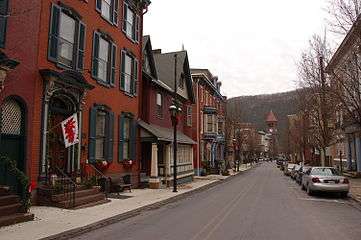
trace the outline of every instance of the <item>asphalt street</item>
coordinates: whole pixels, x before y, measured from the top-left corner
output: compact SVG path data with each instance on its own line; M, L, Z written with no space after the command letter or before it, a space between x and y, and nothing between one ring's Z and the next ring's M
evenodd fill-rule
M274 163L265 163L255 168L235 177L231 180L200 193L195 194L187 198L152 211L148 211L127 220L92 231L76 238L87 240L95 239L108 240L114 239L129 240L233 240L239 239L252 240L338 240L361 240L361 207L349 199L340 199L336 196L329 196L325 195L310 197L294 182L290 178L286 177L276 167Z

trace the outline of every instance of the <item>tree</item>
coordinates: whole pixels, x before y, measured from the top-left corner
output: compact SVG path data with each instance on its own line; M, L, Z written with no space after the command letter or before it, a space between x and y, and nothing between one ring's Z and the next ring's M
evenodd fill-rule
M309 139L312 145L316 147L321 152L321 165L326 166L326 148L330 145L333 135L333 127L331 124L335 108L334 102L332 98L330 83L324 73L324 67L330 56L330 49L326 42L326 37L323 38L315 34L309 42L309 48L302 53L298 68L300 81L299 83L301 87L306 88L305 95L299 100L304 102L304 111L307 115L309 122L310 134Z
M337 34L344 35L348 33L348 32L356 21L358 17L361 12L361 0L329 0L329 5L328 3L327 11L329 15L327 21L329 27L332 32Z

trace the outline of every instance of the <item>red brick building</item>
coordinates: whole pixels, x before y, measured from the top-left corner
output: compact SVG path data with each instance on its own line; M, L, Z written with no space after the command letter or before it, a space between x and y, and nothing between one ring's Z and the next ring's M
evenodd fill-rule
M5 81L5 87L0 96L0 104L3 110L1 152L14 158L29 177L33 184L38 186L48 182L51 175L69 176L78 181L82 175L82 170L88 163L105 166L103 173L107 175L115 173L119 175L130 174L132 178L132 183L136 185L139 179L140 153L139 135L136 122L139 116L139 83L141 79L142 31L143 16L150 1L114 0L26 0L5 0L9 5L8 15L5 26L6 31L2 31L4 41L0 46L3 52L20 63L16 70L9 73ZM78 116L80 130L79 143L68 148L64 147L59 123L74 113Z
M193 138L197 143L197 147L195 150L195 158L194 163L196 174L200 174L206 169L210 172L218 173L220 169L225 162L225 140L226 98L220 92L221 83L215 75L214 77L208 69L192 69L193 86L196 98L196 103L193 107L193 112L197 127L193 129Z
M194 96L187 52L183 51L168 53L161 53L161 50L153 50L149 36L145 36L143 42L143 79L141 87L142 91L142 107L141 120L139 124L141 128L141 160L142 182L149 183L150 188L159 188L161 184L169 185L173 180L173 130L169 108L173 103L175 87L182 112L180 120L177 126L177 139L178 143L177 150L177 175L178 183L193 180L193 148L196 143L192 139L192 128L194 124L192 117L192 105L194 102Z

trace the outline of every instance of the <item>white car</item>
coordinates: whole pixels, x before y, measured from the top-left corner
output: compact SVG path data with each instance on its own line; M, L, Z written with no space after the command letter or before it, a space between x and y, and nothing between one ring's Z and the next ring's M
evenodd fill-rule
M335 192L340 193L342 197L347 197L348 193L350 189L350 185L349 180L345 177L339 174L339 173L335 168L331 167L312 167L306 171L302 178L302 189L307 191L308 194L311 195L315 192Z

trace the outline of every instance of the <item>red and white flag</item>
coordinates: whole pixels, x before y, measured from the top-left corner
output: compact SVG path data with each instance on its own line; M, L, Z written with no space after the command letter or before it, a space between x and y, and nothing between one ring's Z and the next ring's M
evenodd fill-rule
M79 143L79 139L78 122L77 115L76 113L72 115L72 116L61 122L61 125L64 139L65 147L67 148L75 144Z

